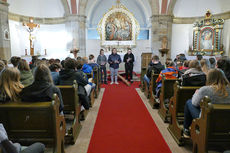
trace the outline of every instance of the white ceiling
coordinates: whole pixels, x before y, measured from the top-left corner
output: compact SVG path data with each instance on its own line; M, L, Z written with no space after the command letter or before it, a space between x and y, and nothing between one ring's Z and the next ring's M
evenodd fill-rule
M87 24L89 28L96 28L99 22L103 16L112 6L116 4L115 2L117 1L113 0L88 0L87 6L86 9L87 20ZM121 2L124 6L128 8L130 12L132 12L142 28L146 28L148 26L150 17L151 17L151 10L148 0L121 0Z
M61 0L8 0L7 2L10 4L9 9L10 12L18 14L27 16L40 17L42 18L45 17L51 18L56 17L63 17L65 12L64 13L64 8L61 2Z
M177 0L173 13L174 13L174 16L179 17L189 17L204 16L207 10L210 9L210 10L212 14L216 14L225 12L230 11L230 0Z

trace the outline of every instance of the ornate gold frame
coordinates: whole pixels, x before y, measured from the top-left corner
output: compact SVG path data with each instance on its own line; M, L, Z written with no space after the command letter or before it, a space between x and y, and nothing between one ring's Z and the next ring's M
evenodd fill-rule
M107 48L118 47L122 48L127 47L133 48L132 47L136 46L136 42L138 35L140 31L140 26L138 22L135 18L133 14L123 5L119 3L117 5L113 6L112 7L107 13L105 13L103 17L100 21L98 25L97 30L100 36L101 42L101 46ZM105 30L107 18L111 16L109 15L119 12L123 13L128 16L131 20L132 24L132 39L129 41L109 40L111 41L106 40L106 30Z

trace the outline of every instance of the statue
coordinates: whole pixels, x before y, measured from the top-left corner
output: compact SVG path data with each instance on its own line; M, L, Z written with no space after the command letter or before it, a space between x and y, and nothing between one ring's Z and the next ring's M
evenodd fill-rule
M167 43L168 41L166 36L162 38L162 42L161 47L163 49L167 49Z
M33 40L36 38L31 34L33 33L35 29L40 28L40 25L39 24L35 24L33 23L33 19L31 16L29 19L29 23L23 23L23 26L26 26L27 30L28 31L30 35L29 34L30 46L30 55L33 56L34 56L34 47Z

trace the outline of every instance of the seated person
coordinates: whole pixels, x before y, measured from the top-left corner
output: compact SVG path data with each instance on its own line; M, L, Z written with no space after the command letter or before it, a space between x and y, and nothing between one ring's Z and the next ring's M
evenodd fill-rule
M210 67L212 69L216 67L216 59L212 57L210 59L209 57Z
M61 65L59 64L53 63L55 64L51 64L49 67L50 71L51 71L51 75L53 80L53 82L55 85L59 85L59 72L61 68Z
M24 86L21 84L20 79L20 73L18 69L16 68L14 68L10 67L12 68L7 68L3 69L0 75L0 103L12 102L16 102L20 100L19 95L19 94Z
M78 84L78 95L81 103L87 111L88 110L89 110L90 103L88 98L87 93L84 87L88 84L88 83L87 79L82 76L82 73L76 71L76 61L74 59L68 58L69 59L65 60L64 69L59 72L60 81L60 85L72 85L75 79Z
M224 57L220 58L217 62L217 68L221 68L220 69L224 71L222 72L224 72L226 77L228 80L229 82L230 80L230 73L229 69L230 65L230 59L227 57Z
M12 143L8 138L7 132L6 131L3 125L1 123L0 125L0 149L2 149L2 153L43 153L45 152L45 148L44 144L40 143L35 143L24 149L22 149L21 145L17 143Z
M189 62L191 61L185 60L180 68L179 66L178 69L178 77L181 77L185 72L186 71L189 69Z
M95 58L93 54L90 54L89 57L88 66L89 64L92 68L93 70L94 68L95 67L99 67L99 65L95 62Z
M83 66L82 71L87 74L91 74L93 70L92 68L88 63L88 59L89 58L86 57L82 58L83 64Z
M205 85L206 80L206 76L204 72L202 70L200 64L198 60L193 60L189 62L189 69L185 71L186 72L182 75L181 80L182 78L182 83L180 83L184 86L201 86Z
M151 64L148 69L146 74L144 76L144 80L145 82L146 80L148 87L150 82L151 76L152 71L154 71L154 74L159 74L163 69L164 71L164 66L160 63L159 58L157 55L154 55L152 58Z
M184 110L184 136L185 138L189 137L190 133L189 132L189 128L191 124L193 119L198 118L199 118L200 114L200 103L202 99L206 96L207 96L211 99L211 103L229 103L230 101L230 89L229 82L226 77L224 73L221 69L212 69L208 71L207 77L206 86L201 87L200 89L196 91L192 98L186 102Z
M166 61L166 69L161 71L161 72L158 77L156 81L157 85L156 90L156 95L158 99L160 95L160 90L162 86L162 77L164 73L166 79L176 79L178 74L178 71L176 69L173 61Z
M11 57L10 61L13 66L13 67L17 68L20 60L21 60L21 58L17 56L12 56L14 57Z
M202 71L206 74L207 74L210 68L210 63L208 59L202 59L200 62Z
M22 59L19 61L18 68L20 72L20 80L21 82L25 87L33 83L34 77L33 79L33 75L29 67L29 65L26 60Z
M59 98L60 102L60 104L59 111L62 113L64 105L63 104L62 96L59 88L56 87L53 83L52 76L51 78L51 73L49 69L46 65L42 64L41 64L35 69L34 78L34 82L30 85L26 87L21 91L20 95L23 102L42 102L51 101L53 97L53 94L56 93Z

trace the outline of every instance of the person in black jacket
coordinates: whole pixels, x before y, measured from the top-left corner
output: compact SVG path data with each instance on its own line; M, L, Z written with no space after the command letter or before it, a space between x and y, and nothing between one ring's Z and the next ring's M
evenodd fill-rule
M151 77L152 70L153 72L154 70L154 74L160 74L160 72L166 68L163 67L165 66L161 64L159 60L159 57L156 55L155 54L152 58L151 65L149 65L149 69L148 67L147 72L144 76L144 81L148 82L147 83L147 85L149 85Z
M125 62L125 66L126 80L131 81L132 84L133 74L133 65L134 61L135 61L133 53L132 55L132 50L129 48L128 47L128 52L126 53L124 57L123 62ZM130 80L129 78L130 75Z
M23 89L20 93L21 100L24 102L42 102L51 101L53 97L54 92L55 93L58 95L60 102L60 104L59 111L62 112L64 107L61 93L59 88L56 87L53 83L52 76L51 78L51 73L48 67L44 64L40 64L40 65L36 67L34 75L34 82L30 85L24 88Z
M60 81L60 85L72 85L75 79L77 81L78 85L78 95L81 103L87 111L88 110L89 110L90 103L88 98L87 93L84 87L85 86L89 83L88 82L86 78L85 79L79 70L79 72L75 70L77 65L76 61L74 59L68 58L70 59L65 60L64 69L59 72Z

